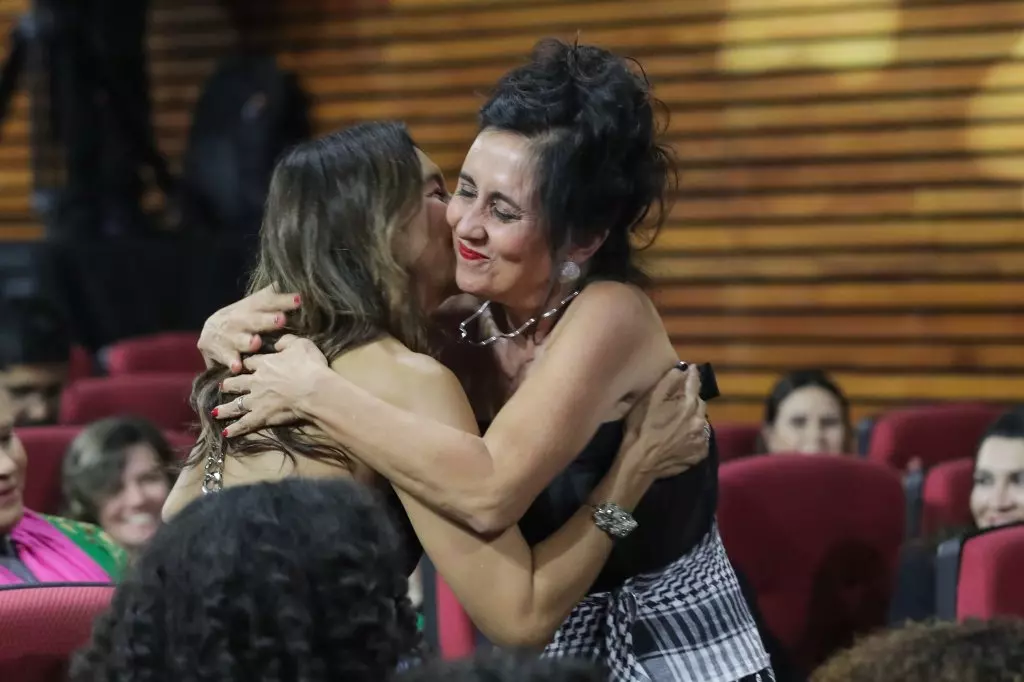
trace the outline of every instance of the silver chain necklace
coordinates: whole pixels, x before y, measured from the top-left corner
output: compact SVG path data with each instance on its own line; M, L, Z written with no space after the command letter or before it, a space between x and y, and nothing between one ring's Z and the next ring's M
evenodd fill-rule
M535 324L556 314L579 294L581 290L575 290L563 299L553 308L537 316L530 319L513 331L505 333L498 333L480 341L469 339L467 326L482 315L489 309L491 301L484 302L474 313L459 324L460 340L475 346L482 347L488 346L499 340L508 340L518 337Z

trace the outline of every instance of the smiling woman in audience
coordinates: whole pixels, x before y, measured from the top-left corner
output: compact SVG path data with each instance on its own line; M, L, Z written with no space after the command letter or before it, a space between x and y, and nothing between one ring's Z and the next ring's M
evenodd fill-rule
M100 526L113 540L132 554L142 547L156 531L161 521L161 511L173 483L172 470L177 462L173 450L158 428L146 420L138 417L112 417L92 423L77 436L68 449L62 464L62 481L64 515L68 518Z
M982 439L976 454L969 510L973 520L972 528L944 528L938 536L910 543L904 548L894 597L890 612L890 620L897 624L910 620L923 620L935 614L935 551L940 541L971 530L992 528L1012 523L1024 523L1024 408L1016 408L1003 414L989 427Z
M978 528L988 528L1011 523L1024 522L1024 408L1018 408L1002 415L989 428L979 447L975 461L974 480L970 502L972 515Z
M769 678L769 662L723 547L715 521L716 457L653 485L630 516L636 497L625 506L602 481L619 472L626 420L634 417L643 397L678 359L655 306L645 293L634 250L661 224L674 184L674 162L660 135L659 104L637 65L599 48L542 40L527 63L503 76L481 111L481 128L465 159L446 217L455 238L455 281L468 297L448 302L464 343L444 357L461 380L437 364L428 381L395 386L395 398L360 383L354 363L371 371L360 350L336 357L313 341L285 336L271 352L244 361L254 374L225 379L224 390L246 394L215 408L236 447L246 447L248 434L274 423L314 424L332 442L387 478L400 494L429 553L452 586L481 630L508 635L509 623L534 623L503 644L547 646L546 656L590 658L609 665L611 679L735 681ZM243 305L212 318L200 344L208 358L239 368L237 351L251 352L278 310ZM530 613L554 582L534 578L525 601L508 595L512 581L482 570L478 558L493 555L498 564L522 564L516 573L529 582L531 567L552 576L571 570L577 579L560 588L542 620ZM430 550L427 527L417 523L416 505L445 515L431 520L451 535L442 554ZM693 438L703 441L703 406L690 388L681 404L695 417ZM274 278L281 291L301 294L300 320L307 306L306 295L284 278ZM482 544L461 527L501 537L503 545ZM450 236L436 241L451 253ZM563 541L564 555L550 553ZM474 596L473 580L485 583Z
M765 453L820 454L836 455L849 453L851 433L848 400L836 383L821 369L806 369L790 372L778 380L766 402L762 437Z
M105 533L91 525L36 513L23 507L23 495L28 457L22 444L14 430L15 408L7 391L0 388L0 587L19 584L62 582L108 583L118 577L125 561L125 554Z

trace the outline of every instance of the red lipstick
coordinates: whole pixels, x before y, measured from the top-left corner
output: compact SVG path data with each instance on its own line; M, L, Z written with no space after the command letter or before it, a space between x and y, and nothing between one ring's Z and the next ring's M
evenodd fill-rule
M472 261L473 260L479 260L486 259L486 256L476 251L471 249L461 242L458 243L458 250L459 254L463 259Z

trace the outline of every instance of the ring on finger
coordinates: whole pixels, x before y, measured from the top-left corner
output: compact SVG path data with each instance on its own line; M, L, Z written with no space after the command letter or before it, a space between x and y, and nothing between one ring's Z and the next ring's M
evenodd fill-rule
M710 442L711 437L712 433L712 429L710 423L705 419L703 430L705 442Z
M239 396L236 400L236 405L238 410L243 413L247 411L244 405L244 396Z

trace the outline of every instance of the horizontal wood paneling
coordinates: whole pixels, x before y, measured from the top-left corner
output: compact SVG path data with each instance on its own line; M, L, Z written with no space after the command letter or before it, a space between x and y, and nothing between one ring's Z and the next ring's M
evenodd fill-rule
M714 411L720 420L758 420L761 400L777 373L794 366L816 365L834 369L853 399L855 416L925 399L1023 400L1024 389L1024 4L1015 1L897 0L569 0L312 0L302 3L256 1L234 5L246 17L246 38L273 47L313 94L317 129L325 131L360 120L400 117L448 175L456 172L475 131L475 113L488 87L542 35L575 36L638 57L673 114L667 138L679 156L681 186L659 238L643 258L660 284L655 296L682 357L716 363L725 395ZM222 3L209 0L154 0L150 41L156 128L161 147L177 164L202 80L240 38ZM27 99L17 95L0 144L0 236L23 236L30 230ZM0 12L9 22L26 0L0 0Z

